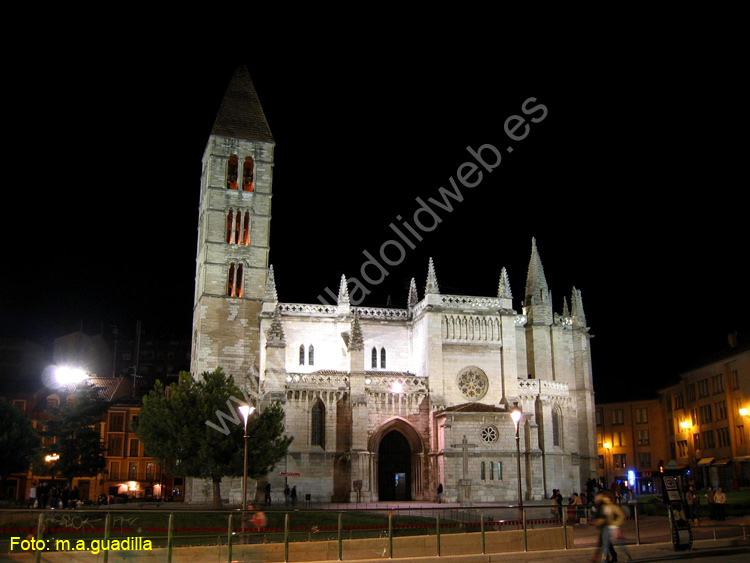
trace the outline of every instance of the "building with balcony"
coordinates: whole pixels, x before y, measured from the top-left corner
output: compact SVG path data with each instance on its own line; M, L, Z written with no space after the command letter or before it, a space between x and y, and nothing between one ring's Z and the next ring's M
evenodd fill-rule
M733 334L729 336L727 347L708 358L698 366L681 374L679 383L658 391L661 400L670 457L679 467L690 471L692 478L699 487L721 486L727 490L750 486L750 372L750 339L738 340L737 335Z

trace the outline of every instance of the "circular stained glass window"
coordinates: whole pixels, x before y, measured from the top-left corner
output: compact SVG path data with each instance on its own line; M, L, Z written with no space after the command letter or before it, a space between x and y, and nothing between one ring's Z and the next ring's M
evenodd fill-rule
M482 398L488 392L489 382L487 376L482 370L476 367L469 367L463 369L459 374L457 380L457 384L460 391L465 398L472 400L477 400Z
M483 429L481 434L482 436L482 440L486 443L493 443L497 440L498 436L498 431L496 427L492 426L488 426Z

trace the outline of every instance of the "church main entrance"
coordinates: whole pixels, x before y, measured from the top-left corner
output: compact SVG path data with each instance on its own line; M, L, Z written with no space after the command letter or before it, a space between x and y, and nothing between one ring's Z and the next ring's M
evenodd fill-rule
M396 430L392 430L382 438L378 452L378 479L379 501L406 501L411 500L411 449L407 440L402 433Z

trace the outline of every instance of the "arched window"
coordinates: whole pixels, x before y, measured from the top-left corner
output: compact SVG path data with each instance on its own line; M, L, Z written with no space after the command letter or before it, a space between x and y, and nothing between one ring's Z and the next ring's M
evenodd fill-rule
M227 295L234 296L235 284L235 263L230 263L229 270L227 280Z
M489 478L490 480L494 480L494 464L491 460L488 464L489 466Z
M308 349L308 365L314 365L314 349L313 345L310 345Z
M486 475L485 471L486 469L486 465L484 461L481 462L480 476L480 480L484 480L486 479Z
M227 189L238 190L238 159L236 155L232 155L228 161L227 174Z
M236 297L241 298L243 290L243 268L242 264L235 265L234 263L230 263L227 279L227 295L231 297Z
M246 157L243 167L243 190L250 192L254 191L254 160L250 157Z
M305 345L300 343L299 348L299 365L304 366L305 364Z
M231 245L232 242L233 227L234 219L234 212L230 209L227 214L226 242Z
M315 446L316 445L325 448L325 408L321 400L319 399L312 405L311 416L311 445Z
M385 348L381 348L380 359L380 364L381 369L385 369L386 367L386 350Z
M560 411L559 407L554 407L552 413L552 429L553 445L558 446L562 446L562 415Z
M242 243L245 247L249 245L249 232L250 218L249 211L246 211L244 215L243 228L243 234Z
M377 369L377 365L378 357L377 349L374 347L372 348L371 357L371 366L373 369Z

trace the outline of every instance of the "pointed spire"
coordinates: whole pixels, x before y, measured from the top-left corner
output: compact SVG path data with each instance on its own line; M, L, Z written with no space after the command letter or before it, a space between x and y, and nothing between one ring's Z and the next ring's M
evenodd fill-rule
M349 293L348 289L346 276L343 273L341 277L339 292L338 295L338 304L346 304L350 303Z
M350 351L357 350L361 351L364 347L364 340L363 335L359 321L359 316L356 310L351 324L351 331L349 340L348 344L348 348Z
M277 291L276 288L274 270L272 265L270 265L267 276L264 296L263 301L276 302L278 301Z
M286 344L285 337L281 320L280 309L278 305L274 309L271 325L267 333L267 345L276 346L283 346Z
M228 86L212 130L211 135L261 142L275 143L254 86L245 65L238 67Z
M498 297L503 298L512 299L512 294L508 275L507 271L504 266L501 271L498 289Z
M581 291L573 287L571 300L572 308L572 315L574 318L574 326L581 327L587 326L587 324L582 302L582 296Z
M438 294L440 293L437 279L435 271L433 259L429 258L428 268L428 272L425 290L425 294Z
M415 307L419 300L418 297L416 282L413 277L410 282L409 292L408 299L408 307L412 308Z
M565 317L569 317L570 313L568 305L567 297L563 297L563 308L562 315Z
M526 297L531 296L537 296L548 291L548 287L541 260L537 248L535 238L532 238L532 251L528 269L526 288Z

